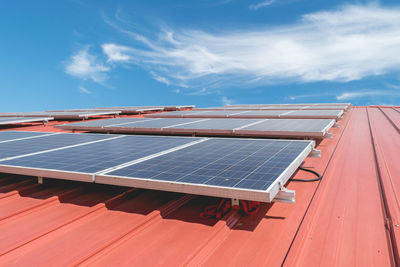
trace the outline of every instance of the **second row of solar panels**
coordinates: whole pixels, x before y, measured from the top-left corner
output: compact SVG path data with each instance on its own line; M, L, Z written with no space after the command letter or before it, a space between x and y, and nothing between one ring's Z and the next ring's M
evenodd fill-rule
M203 110L347 110L348 106L309 106L305 105L301 106L297 105L288 105L286 106L243 106L233 107L227 106L229 107L215 107L199 108L193 109L198 111Z
M114 119L102 120L67 124L56 126L65 130L87 131L98 132L123 133L165 134L207 135L210 136L215 135L236 136L259 137L289 137L302 138L306 137L317 138L323 138L328 132L331 127L335 124L335 120L325 119L221 119L211 118L207 119L185 118L156 118L152 119L146 118L118 118Z
M342 110L276 110L199 110L192 110L188 111L179 111L160 113L146 115L146 117L169 118L274 118L297 119L339 119L343 115L344 111Z

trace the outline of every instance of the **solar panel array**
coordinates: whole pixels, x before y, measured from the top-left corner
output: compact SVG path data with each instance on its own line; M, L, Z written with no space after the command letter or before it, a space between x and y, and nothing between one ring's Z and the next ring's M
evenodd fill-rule
M132 186L178 192L269 202L273 200L280 188L280 184L284 184L314 147L314 141L304 141L253 139L240 139L138 136L91 134L45 133L41 135L36 133L0 132L0 140L8 142L0 142L0 171L4 172L109 184Z
M55 126L62 129L68 130L119 133L136 133L159 134L176 134L199 135L206 135L211 136L213 135L263 137L306 137L323 138L328 132L330 128L334 125L335 121L331 119L230 119L206 118L208 119L190 118L117 118L115 119L100 120L76 123L72 123Z
M54 119L51 117L40 117L30 118L12 117L0 117L0 125L8 125L21 123L40 122L47 122Z
M135 187L266 202L270 202L279 197L278 193L315 146L315 141L229 138L211 138L164 136L105 134L39 133L16 131L0 132L0 171L11 173ZM128 133L178 135L193 135L249 137L322 138L327 136L329 130L351 105L347 103L323 103L319 104L257 105L243 105L180 111L194 106L150 106L110 107L90 109L21 113L0 113L0 121L16 119L38 119L48 116L57 119L74 119L94 116L141 113L149 111L161 111L174 110L170 112L145 115L145 118L116 118L67 124L56 126L63 129L115 133ZM293 196L288 193L284 201L291 201Z
M343 115L344 111L342 110L199 110L193 110L189 111L177 111L161 113L158 113L146 115L146 117L159 118L286 118L297 119L301 118L316 119L339 119Z

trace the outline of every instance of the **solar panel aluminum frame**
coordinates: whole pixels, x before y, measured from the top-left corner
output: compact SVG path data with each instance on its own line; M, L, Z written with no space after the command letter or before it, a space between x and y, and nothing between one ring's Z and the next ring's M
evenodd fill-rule
M52 178L70 180L84 182L88 182L92 183L94 180L93 174L89 173L78 172L68 171L63 171L52 169L48 169L29 167L16 166L8 165L4 165L0 163L0 172L15 174L22 175Z
M57 125L54 127L59 128L60 128L64 130L70 130L74 132L75 131L85 131L102 133L106 133L107 131L108 130L104 129L104 126L68 126L68 124L63 124L65 125Z
M199 111L208 110L212 111L227 110L237 111L256 110L337 110L341 109L345 110L348 108L344 106L287 106L289 107L283 106L269 106L261 107L263 106L259 107L221 107L201 108L197 108L192 110L195 111Z
M315 146L315 141L310 141L309 145L302 151L269 187L265 190L244 189L207 185L178 182L157 180L142 178L110 175L104 174L95 174L95 183L132 187L143 188L155 190L175 192L199 195L245 200L265 202L269 203L274 201L274 199L280 191L284 189L284 186L297 169L309 154L311 153ZM290 200L286 200L284 201L294 203L294 198ZM295 142L303 142L301 141L292 141Z
M289 131L273 131L251 130L246 130L246 128L242 129L233 130L233 135L238 136L260 137L278 137L305 138L324 138L328 133L328 132L334 125L336 123L333 119L322 131L318 132L311 132Z
M278 130L274 131L258 130L247 130L246 128L226 129L218 129L208 128L200 129L194 127L190 129L190 123L187 124L189 128L175 128L170 126L166 127L135 127L131 126L127 127L122 124L119 126L76 126L67 124L55 126L64 130L83 131L88 131L104 133L115 133L122 134L120 133L141 134L154 134L175 135L222 136L251 137L279 137L306 138L324 138L331 127L335 124L335 120L332 120L325 128L320 131L305 132L297 131L282 131Z
M54 116L53 117L57 119L87 119L90 117L100 116L107 115L113 115L115 116L120 114L122 112L120 111L98 111L100 112L95 112L80 114L74 115L70 114L60 115L58 114Z
M0 125L6 125L22 123L35 122L47 122L54 119L53 117L15 117L15 119L14 120L6 121L0 121ZM3 117L6 118L13 118L11 117Z
M267 118L271 119L274 118L293 119L333 119L337 120L341 118L343 116L344 112L342 109L337 116L325 115L306 115L308 116L302 115L293 115L289 114L273 115L267 116L269 115L248 115L242 114L244 115L239 114L235 115L229 115L228 118L243 118L256 119Z
M51 117L54 119L87 119L90 117L100 116L107 115L112 115L116 116L120 114L122 112L118 111L100 111L96 112L94 111L89 113L87 112L81 112L82 114L76 111L70 112L71 113L60 111L62 112L36 112L28 113L30 112L24 113L4 113L0 114L0 117L23 117L28 118L43 117L47 117L45 116ZM58 114L55 113L60 113ZM64 114L61 113L66 113Z
M286 114L283 109L283 114L277 115L253 115L246 113L242 114L238 113L235 114L225 115L210 114L207 112L212 110L206 111L197 111L200 113L186 114L180 114L182 115L164 113L156 114L152 114L144 117L151 118L229 118L236 119L234 118L247 119L275 119L279 118L286 119L332 119L339 120L343 116L344 112L343 110L337 110L340 111L336 116L330 115L317 115L319 114L313 115L294 115ZM277 111L275 110L265 110L268 111ZM243 111L243 112L252 111L252 110ZM298 111L297 109L292 111Z

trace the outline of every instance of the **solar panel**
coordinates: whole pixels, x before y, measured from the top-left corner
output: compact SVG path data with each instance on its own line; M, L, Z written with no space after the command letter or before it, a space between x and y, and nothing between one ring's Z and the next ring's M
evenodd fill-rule
M168 137L146 136L131 136L115 135L113 139L108 139L111 135L103 135L97 134L96 136L104 138L101 142L95 142L87 144L38 154L9 160L4 160L0 161L0 171L21 174L25 174L24 171L29 170L28 174L33 175L67 179L92 182L94 173L132 161L143 158L170 149L202 140L202 138ZM66 140L59 140L58 142L63 144L63 146L68 146ZM41 140L42 144L53 143L54 141ZM70 137L76 135L85 136L90 134L69 134ZM19 145L17 148L14 141L14 146L18 151Z
M97 120L74 123L71 123L59 125L54 126L57 128L61 128L67 130L90 130L95 129L102 128L106 126L116 126L133 123L134 122L152 120L157 120L154 118L115 118L111 119Z
M7 125L20 123L37 122L46 122L54 119L51 117L44 117L30 118L12 117L0 117L0 125Z
M200 118L154 118L150 119L138 118L134 118L134 122L115 124L117 119L100 120L78 123L67 124L56 126L62 129L77 130L86 130L96 132L129 133L168 134L205 135L211 136L215 135L234 136L263 137L276 137L287 136L298 138L310 137L317 138L322 138L327 134L329 129L334 125L335 121L331 119L246 119Z
M38 137L45 135L52 134L56 134L54 133L35 132L19 131L1 131L0 134L0 143L3 142L7 142L15 140L26 139Z
M325 136L328 132L331 127L335 124L335 121L330 119L270 119L238 129L234 130L236 134L242 136L254 136L252 137L260 136L264 137L268 136L272 136L279 137L277 136L298 137L308 137L321 138Z
M234 198L266 202L271 202L278 192L280 185L284 185L296 169L313 148L313 141L289 141L238 139L211 139L192 146L119 169L95 176L97 183L142 187L153 189L222 197Z
M165 117L178 118L183 117L186 115L191 115L206 114L211 112L213 111L204 110L200 111L192 110L188 110L184 111L174 111L161 113L145 115L145 117Z
M115 137L111 135L87 134L78 134L62 133L54 134L46 133L49 135L43 135L39 137L35 138L19 140L11 142L6 142L0 143L0 160L7 158L25 155L33 153L37 153L43 151L61 148L67 146L76 145L111 138Z
M300 103L298 104L293 103L289 104L249 104L233 105L229 105L225 107L241 107L266 106L333 106L349 106L352 104L350 103Z
M176 126L181 125L185 125L193 122L200 121L203 119L195 118L185 118L187 119L181 118L153 118L155 119L148 120L144 120L128 124L121 125L117 126L112 126L113 129L137 128L146 129L160 129L166 127L170 127L176 125ZM107 127L105 128L109 129L112 127Z
M43 151L44 147L37 153L9 159L0 159L0 171L10 173L36 175L44 177L76 180L108 184L113 184L169 191L270 202L314 147L314 141L298 141L280 140L204 138L106 135L73 134L58 134L32 139L23 145L37 147L37 140L48 149L55 143L54 137L61 137L65 139L56 141L64 147L51 150ZM92 140L96 136L105 138L68 147L72 142L65 136L76 136L81 139ZM5 147L8 152L4 155L9 158L12 151L20 149L24 140L11 142L12 146ZM0 151L3 151L4 144L0 144Z
M306 116L312 118L338 118L342 116L344 112L341 110L297 110L288 114L284 114L284 116L289 117L301 117Z
M254 123L260 121L259 119L234 119L236 120L228 119L222 119L215 118L211 119L206 119L198 120L195 122L173 126L168 127L168 128L173 129L189 129L198 130L196 129L203 130L216 130L220 129L227 130L232 130L236 128L242 127L246 125ZM187 119L182 119L180 120L184 121Z
M203 111L193 110L191 111L180 111L170 112L155 114L146 115L145 117L159 118L255 118L277 118L306 119L316 118L317 119L336 119L340 118L343 114L343 110L247 110L243 111L233 110L229 110L215 111L211 110Z
M210 110L336 110L345 109L348 107L346 106L306 106L295 105L293 106L254 106L248 107L250 106L238 107L220 107L200 108L194 109L195 111Z

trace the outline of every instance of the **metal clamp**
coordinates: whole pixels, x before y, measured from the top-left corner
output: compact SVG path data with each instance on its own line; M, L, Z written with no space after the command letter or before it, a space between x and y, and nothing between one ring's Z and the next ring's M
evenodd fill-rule
M290 203L295 203L295 192L294 190L290 190L284 187L281 187L280 191L276 194L275 198L272 200L273 202Z
M316 149L313 149L309 155L311 157L316 157L320 158L321 156L321 151Z

